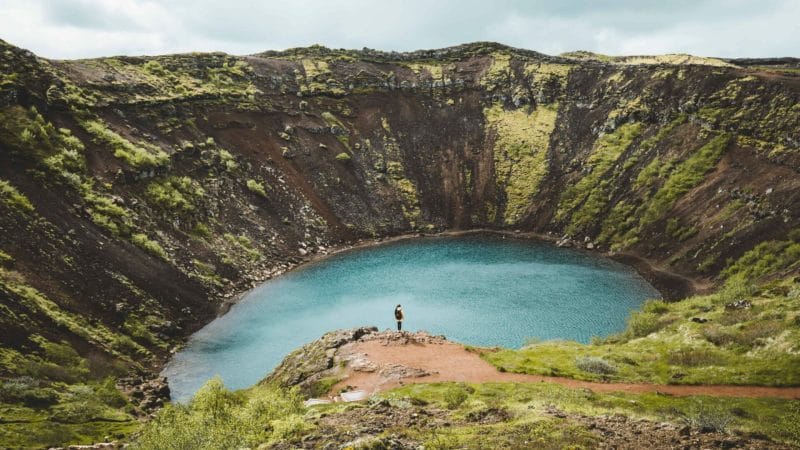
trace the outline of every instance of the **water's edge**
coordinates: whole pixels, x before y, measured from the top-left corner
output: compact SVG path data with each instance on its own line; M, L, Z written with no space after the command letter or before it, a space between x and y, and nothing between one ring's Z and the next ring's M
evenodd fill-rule
M555 247L556 239L552 236L530 233L484 229L475 230L454 230L431 234L414 233L361 241L354 243L330 248L324 253L307 256L300 263L290 266L253 287L239 293L221 305L217 318L227 314L231 308L265 283L278 278L299 268L306 268L334 256L388 245L404 241L442 238L447 237L476 236L499 237L506 239L532 243L536 242ZM695 281L684 278L676 274L654 268L646 259L626 254L613 254L585 249L575 245L570 249L596 258L606 259L630 268L667 300L686 297L696 291ZM156 368L163 377L166 369L175 357L171 356ZM187 337L183 344L171 350L173 355L185 348L194 334ZM202 328L209 324L204 324Z
M559 239L551 235L531 232L523 232L504 230L482 229L448 230L436 233L410 233L380 238L361 240L355 243L342 245L331 248L325 253L317 253L305 258L302 262L278 273L269 279L262 280L260 284L272 280L292 271L343 253L385 245L406 240L445 237L451 237L475 235L491 235L508 237L517 239L538 241L554 245ZM676 301L710 289L710 284L700 282L660 268L654 265L652 261L640 256L623 252L604 252L594 251L579 247L571 247L572 249L596 256L613 260L632 268L661 294L662 298L669 301ZM217 317L224 315L236 304L258 286L241 291L220 304Z

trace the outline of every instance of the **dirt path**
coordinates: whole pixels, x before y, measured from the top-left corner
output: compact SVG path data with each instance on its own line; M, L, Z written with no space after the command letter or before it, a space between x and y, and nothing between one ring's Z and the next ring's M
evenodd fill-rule
M525 383L550 382L573 388L586 388L596 392L659 393L677 396L686 396L763 397L787 399L800 399L800 387L773 387L706 385L664 385L633 383L612 383L590 382L564 378L500 372L476 353L467 351L462 345L434 338L423 341L412 339L382 338L355 342L342 347L340 353L348 362L345 379L334 386L331 392L336 394L348 386L369 394L394 388L406 384L450 381L475 383L492 382L506 382Z

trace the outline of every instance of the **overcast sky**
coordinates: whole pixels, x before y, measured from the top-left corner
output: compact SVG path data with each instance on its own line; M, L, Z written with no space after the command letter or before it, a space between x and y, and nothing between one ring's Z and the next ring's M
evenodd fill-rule
M706 56L800 56L800 0L531 0L527 1L497 0L263 0L0 0L0 38L46 57L63 59L95 56L157 54L196 51L223 51L234 54L248 54L266 50L320 44L335 48L371 48L400 51L441 47L476 41L493 41L552 54L581 49L614 55L684 53Z

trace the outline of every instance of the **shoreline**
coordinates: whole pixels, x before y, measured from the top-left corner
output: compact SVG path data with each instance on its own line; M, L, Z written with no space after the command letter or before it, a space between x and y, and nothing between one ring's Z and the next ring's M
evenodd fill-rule
M483 234L501 236L524 240L532 240L555 245L560 239L549 234L483 228L464 230L447 230L435 233L416 232L376 238L364 239L330 248L323 253L315 253L309 256L304 256L299 263L289 263L288 267L273 271L268 277L255 281L257 285L236 293L231 298L224 298L218 309L216 317L224 315L246 295L263 283L304 266L322 261L332 256L348 252L414 239L463 236ZM577 246L568 246L568 248L609 259L630 267L657 290L665 300L675 301L713 289L713 284L706 283L660 268L650 260L641 256L625 252L618 253L588 249Z
M172 357L186 346L192 335L216 319L226 314L247 295L264 283L297 269L323 261L335 255L415 239L484 235L499 236L521 240L537 241L555 246L560 239L556 236L532 232L479 228L466 230L447 230L435 233L416 232L376 238L362 239L328 248L324 251L301 257L299 262L282 262L286 266L272 269L266 277L251 281L251 287L238 292L227 298L223 297L215 316L201 325L193 332L185 337L184 341L170 350L169 354L154 368L160 377ZM577 245L571 245L566 248L609 259L632 268L635 272L657 290L665 301L676 301L709 290L710 287L701 285L700 281L684 277L678 274L660 269L646 258L628 253L614 253L583 248Z

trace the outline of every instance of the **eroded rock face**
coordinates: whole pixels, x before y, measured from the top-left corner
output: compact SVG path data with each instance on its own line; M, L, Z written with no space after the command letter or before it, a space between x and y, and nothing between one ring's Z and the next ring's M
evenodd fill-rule
M680 276L656 286L670 297L682 297L698 278L717 285L721 273L761 243L778 253L800 241L800 81L791 62L723 61L700 58L617 58L607 61L583 54L560 58L485 42L415 53L331 50L317 47L239 57L217 53L50 62L0 41L0 274L0 346L20 354L20 362L0 376L16 377L30 360L46 355L42 342L70 345L81 358L138 369L157 366L191 333L208 322L240 292L330 250L363 240L406 234L483 228L549 235L563 245L643 259ZM295 369L281 371L282 383L320 384L309 378L336 365L327 352L337 346L332 342L294 360ZM778 276L786 273L786 265L768 268Z
M337 365L337 350L343 346L378 332L377 327L362 327L351 329L333 331L289 354L273 372L262 381L262 383L276 383L285 387L298 386L305 395L311 396L326 393L319 391L321 385L325 380L335 379L341 375L341 367Z
M377 327L364 327L352 329L333 331L289 354L273 372L264 379L261 383L276 383L285 387L298 386L305 396L325 396L336 381L345 378L347 371L371 373L377 373L381 380L389 383L405 379L425 377L433 374L423 369L396 363L378 364L369 359L369 355L359 352L355 344L372 341L376 341L386 346L433 344L440 344L446 342L445 336L433 336L424 331L412 332L378 331Z

